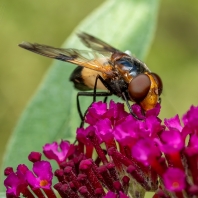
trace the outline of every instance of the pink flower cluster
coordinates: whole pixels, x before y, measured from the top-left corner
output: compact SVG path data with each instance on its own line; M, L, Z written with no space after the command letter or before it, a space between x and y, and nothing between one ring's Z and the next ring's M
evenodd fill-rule
M145 196L146 191L154 191L154 198L185 197L198 197L198 107L191 107L189 111L183 116L183 124L182 126L178 115L169 119L164 119L164 125L158 117L160 110L159 104L153 109L149 111L143 116L140 107L136 104L132 106L133 110L138 117L144 117L144 120L138 120L125 111L123 104L111 101L108 108L106 103L100 102L94 103L88 110L85 121L87 126L83 128L78 128L76 136L77 144L71 144L66 141L61 141L60 146L55 142L51 144L46 144L43 148L43 152L48 159L54 159L60 167L54 173L58 180L54 187L61 197L95 197L116 198L139 197L141 198ZM39 197L56 197L51 186L53 177L52 170L49 162L41 160L41 154L32 151L29 158L33 163L33 169L29 170L25 165L19 165L15 173L12 168L7 168L5 171L6 178L4 183L7 189L7 197L19 197L21 193L23 196L34 197L32 193L36 194Z

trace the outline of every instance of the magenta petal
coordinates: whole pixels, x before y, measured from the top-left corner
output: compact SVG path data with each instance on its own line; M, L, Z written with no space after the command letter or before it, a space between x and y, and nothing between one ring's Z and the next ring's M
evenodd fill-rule
M172 153L176 151L180 151L184 148L185 144L185 142L182 137L180 132L176 130L171 130L169 131L163 131L160 136L161 144L159 144L161 151L163 151L165 153Z
M49 162L45 161L37 161L39 162L35 162L33 166L33 170L34 174L30 171L28 171L26 175L28 183L34 187L35 188L41 188L50 189L52 184L53 173L52 172L52 168Z
M66 158L70 156L72 153L73 155L73 153L75 150L75 148L73 144L71 144L67 141L61 140L60 146L61 150L65 152L66 154Z
M94 103L90 106L86 115L85 121L91 125L94 125L101 117L101 116L107 112L107 104L102 102L101 100L100 102L96 102Z
M161 154L158 147L155 145L153 140L148 138L146 139L147 138L139 140L133 147L132 150L132 156L136 159L141 162L146 166L151 164L153 160L160 156L161 156Z
M116 118L117 117L119 112L118 113L116 107L117 109L117 104L112 100L110 100L109 107L109 108L105 114L106 114L106 118L112 118L110 117Z
M155 107L155 108L152 109L147 111L146 113L146 117L153 116L157 117L159 115L161 107L159 103L157 103Z
M176 192L182 191L185 187L186 183L185 182L185 174L181 169L175 168L168 168L166 172L164 173L163 177L163 181L165 186L167 190L171 191Z
M96 134L99 138L100 140L101 138L102 142L106 142L112 139L113 139L112 128L111 121L109 119L105 118L105 119L98 121L96 125L95 124L96 130Z
M19 196L20 194L27 186L28 185L25 179L21 177L20 177L14 173L12 173L7 176L7 177L4 181L4 185L5 185L7 189L6 192L7 194L15 196Z
M125 111L124 106L124 104L122 103L116 103L112 100L111 100L109 105L109 109L106 114L107 118L111 119L112 118L116 120L118 120L122 118L127 116L129 114ZM114 124L113 122L112 124Z
M180 120L178 115L177 115L174 117L169 119L165 119L164 122L166 126L170 129L176 129L181 132L183 127L181 125Z
M20 164L19 166L18 164L17 171L17 175L21 177L24 177L26 173L29 169L28 168L25 164Z
M17 168L17 172L15 173L13 172L8 175L4 182L4 186L5 185L7 189L6 193L10 195L20 196L18 195L25 190L28 184L26 180L26 174L28 170L27 166L23 164L19 164Z
M48 159L53 159L59 162L60 161L62 161L58 158L61 158L61 154L58 153L58 144L57 142L53 142L53 143L50 144L50 143L45 144L43 147L43 152ZM62 157L64 161L64 158L65 156Z
M91 105L91 108L90 106L86 115L85 122L93 126L100 120L103 119L107 118L107 119L111 120L112 125L113 127L116 123L118 121L123 118L127 116L128 114L124 109L124 104L119 103L115 103L115 102L111 100L110 103L109 108L107 108L107 104L100 101L101 102L96 102Z
M194 134L192 135L191 136L189 141L189 145L187 146L192 147L193 147L198 149L198 134Z
M85 129L83 128L78 128L76 132L77 134L76 139L80 142L86 145L87 145L91 144L90 140L87 138L87 134L85 133Z
M50 144L49 143L43 146L43 152L48 159L53 159L57 161L57 163L60 163L64 161L74 150L74 145L70 144L69 142L65 141L62 140L60 144L60 152L59 150L59 146L57 142L54 142Z
M101 101L97 102L96 102L92 104L91 109L94 109L94 113L96 113L98 115L103 115L107 110L107 103L104 103Z
M33 170L35 174L41 178L44 178L48 180L51 180L53 176L51 164L47 161L37 161L39 162L35 162L33 165Z
M185 149L185 151L189 157L190 156L197 155L198 153L198 135L197 134L193 134L192 136L191 134L188 145Z
M157 117L153 116L151 116L147 118L143 121L139 122L139 135L143 138L149 137L154 138L156 137L158 132L163 130L163 126L162 128L160 120Z
M189 111L183 116L183 119L182 119L185 125L191 125L191 127L198 127L198 121L197 123L198 117L198 107L191 106Z
M126 119L114 128L114 136L116 140L124 146L128 146L131 147L137 140L139 136L139 124L137 120L133 117L130 114Z
M131 107L133 112L137 117L141 119L145 119L145 117L142 113L142 109L139 105L135 103L135 105L134 103Z
M35 188L40 188L39 179L37 179L37 178L29 169L26 175L27 180L30 185Z
M86 129L82 128L78 128L77 131L77 140L82 143L86 145L92 145L91 141L87 138L88 134L91 132L96 130L95 127L91 126L88 126Z

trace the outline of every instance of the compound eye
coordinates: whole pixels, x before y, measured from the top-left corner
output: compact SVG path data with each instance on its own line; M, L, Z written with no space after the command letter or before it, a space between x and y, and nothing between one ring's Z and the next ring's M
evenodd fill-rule
M128 91L130 98L136 102L139 102L143 100L147 95L150 89L151 83L150 78L145 74L139 74L139 75L132 79L130 83L129 82Z
M163 88L163 84L161 78L155 73L151 73L152 76L157 84L158 88L158 95L161 95Z

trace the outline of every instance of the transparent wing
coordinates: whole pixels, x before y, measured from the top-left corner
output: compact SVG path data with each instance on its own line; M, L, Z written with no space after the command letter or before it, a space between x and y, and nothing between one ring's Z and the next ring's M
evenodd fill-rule
M69 49L57 48L45 45L37 44L38 43L33 44L28 42L24 42L20 44L19 45L19 46L25 49L33 52L47 57L56 59L67 62L73 63L73 64L88 68L97 71L111 75L112 71L112 65L109 57L106 57L98 52L94 51L90 51L73 49Z
M93 49L93 50L102 52L102 53L106 51L109 52L113 53L117 52L121 52L119 50L113 47L101 40L84 32L82 32L77 34L78 36L81 40L84 45L89 48Z

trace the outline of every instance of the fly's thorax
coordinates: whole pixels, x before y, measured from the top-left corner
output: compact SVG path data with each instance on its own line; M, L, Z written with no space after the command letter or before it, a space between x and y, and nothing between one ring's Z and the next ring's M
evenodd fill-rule
M126 55L115 56L117 57L113 59L114 61L114 66L120 74L124 78L127 83L129 83L132 79L133 78L142 73L148 72L148 70L144 63L135 58L125 54Z
M124 66L120 64L119 65L115 65L115 69L116 68L118 72L118 77L119 75L121 79L121 77L126 81L124 82L129 83L132 79L133 78L130 74L128 70L125 70Z

